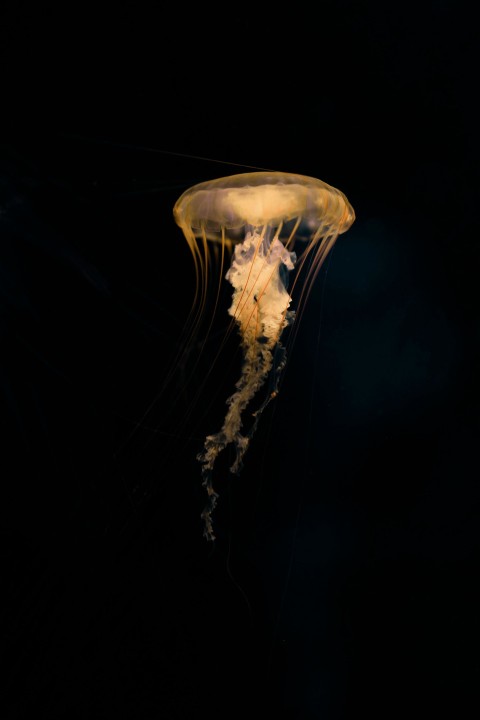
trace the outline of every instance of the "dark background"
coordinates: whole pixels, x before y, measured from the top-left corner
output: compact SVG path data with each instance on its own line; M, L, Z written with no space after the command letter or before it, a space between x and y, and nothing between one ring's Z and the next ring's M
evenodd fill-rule
M1 19L0 292L2 653L8 666L2 673L2 717L9 720L29 718L243 718L247 714L295 719L435 717L477 718L479 684L478 289L478 119L475 115L478 26L461 3L341 2L272 6L261 20L259 5L225 4L217 9L121 1L110 11L69 3L61 9L43 4L4 2ZM206 434L219 429L240 362L235 336L214 362L227 325L228 287L208 340L175 367L175 357L194 293L193 261L171 211L176 198L192 184L254 167L289 171L317 177L343 190L356 210L357 222L338 242L318 278L297 333L277 401L267 409L238 478L228 477L226 459L219 463L215 546L204 542L200 518L204 497L196 455Z

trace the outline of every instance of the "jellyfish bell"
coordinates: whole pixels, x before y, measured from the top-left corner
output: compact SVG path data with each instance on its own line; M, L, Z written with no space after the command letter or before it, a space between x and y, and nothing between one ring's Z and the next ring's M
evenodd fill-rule
M184 192L174 205L174 218L184 233L193 256L197 282L191 327L196 328L205 306L209 283L210 247L220 248L220 282L223 277L225 263L231 254L231 262L225 277L233 287L233 297L229 312L240 333L243 356L241 373L234 392L227 400L227 411L221 430L206 437L203 449L197 456L202 468L203 483L209 498L202 514L205 538L214 540L212 516L218 496L213 487L213 472L217 456L229 445L235 450L235 459L230 469L234 474L240 471L245 453L264 409L277 394L280 375L286 363L286 355L281 339L284 329L294 322L295 312L289 309L294 288L302 273L305 279L297 303L297 316L305 302L320 268L339 235L347 231L355 219L354 211L344 194L318 179L290 173L267 171L238 174L197 184ZM264 386L267 378L271 380L266 398L253 413L251 426L245 431L244 414L259 390ZM296 273L292 287L288 291L288 274L295 269Z
M222 242L223 236L237 242L242 240L246 229L250 226L280 228L281 239L288 237L288 222L300 220L295 233L296 239L307 240L322 227L329 224L337 226L337 235L345 232L353 222L355 217L353 209L343 193L318 179L290 173L270 171L245 173L220 178L195 185L184 192L174 205L174 218L186 235Z

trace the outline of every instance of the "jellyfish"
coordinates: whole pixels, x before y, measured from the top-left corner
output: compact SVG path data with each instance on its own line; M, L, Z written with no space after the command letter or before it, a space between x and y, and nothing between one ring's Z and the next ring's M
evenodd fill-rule
M224 278L232 285L232 301L228 311L239 332L242 351L242 367L233 393L226 401L227 409L221 428L215 433L207 435L202 450L196 457L201 467L202 483L208 495L202 515L204 537L211 542L215 539L212 517L218 499L213 476L216 461L220 453L230 446L234 451L234 461L229 470L236 475L240 472L245 454L264 410L277 394L280 377L286 363L286 351L281 339L285 329L298 319L318 272L339 234L346 232L355 220L354 211L344 194L321 180L301 175L277 171L260 171L233 175L197 184L184 192L174 205L174 219L183 232L192 253L197 283L192 323L196 326L205 306L211 268L211 248L220 256L220 281L222 281L225 264L230 258L230 264ZM246 428L246 414L258 392L265 386L269 378L268 389L263 400L250 415L250 426ZM301 275L305 278L299 291L296 311L290 308L294 289ZM295 270L292 286L288 289L290 273Z

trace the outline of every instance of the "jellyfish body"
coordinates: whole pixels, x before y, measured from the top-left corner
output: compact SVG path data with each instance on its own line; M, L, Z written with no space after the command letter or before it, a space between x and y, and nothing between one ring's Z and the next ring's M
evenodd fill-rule
M208 286L210 244L221 248L221 278L226 256L232 252L231 264L225 277L233 287L233 295L229 313L237 324L241 339L243 358L241 373L234 392L227 400L228 408L221 430L206 437L203 450L197 457L202 466L202 476L208 499L202 514L205 538L214 540L212 517L218 495L213 488L213 472L217 456L229 445L235 449L235 459L230 469L236 475L241 469L244 455L264 409L277 394L280 375L286 363L286 352L280 341L284 329L294 321L295 314L290 308L292 291L303 269L305 280L298 299L297 315L307 298L314 279L338 235L348 230L355 218L354 211L343 193L318 179L282 172L254 172L230 176L199 184L187 190L174 205L174 217L186 237L194 259L197 281L197 290L195 298L194 325L202 314ZM264 385L267 378L271 379L269 392L252 416L253 420L248 430L244 430L244 414L257 393ZM296 267L296 276L292 288L288 291L288 275Z

